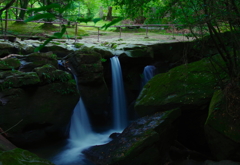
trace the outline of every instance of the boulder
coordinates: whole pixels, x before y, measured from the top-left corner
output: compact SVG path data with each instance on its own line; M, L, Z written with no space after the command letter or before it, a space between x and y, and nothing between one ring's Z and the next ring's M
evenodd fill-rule
M55 165L49 161L38 157L34 154L26 150L20 149L21 148L17 148L12 150L6 151L0 151L0 164L3 165L37 165Z
M71 70L76 77L80 93L83 100L86 108L90 113L95 114L105 114L109 103L108 101L109 93L108 88L105 82L103 72L103 68L101 58L101 54L97 53L93 49L85 47L78 51L77 51L66 58L67 62L67 63L71 69Z
M171 109L181 107L185 109L192 109L200 108L204 106L208 105L214 92L214 88L218 85L219 79L223 79L227 77L226 76L219 65L224 65L220 57L218 56L212 57L217 64L211 63L209 58L205 58L199 61L179 66L172 69L168 72L159 74L153 77L143 88L136 102L135 107L136 112L141 116L149 115L158 111L162 111Z
M57 56L51 52L48 52L44 53L34 53L27 55L26 55L19 57L21 61L21 65L18 71L29 72L33 71L34 68L44 66L42 65L49 64L55 67L56 68L58 67Z
M0 70L15 70L19 68L20 66L20 60L16 58L5 58L7 59L0 60Z
M15 88L30 85L38 84L40 81L39 77L38 76L35 72L30 72L26 73L18 71L7 71L5 72L1 72L0 75L0 79L2 79L2 81L0 81L0 91L6 88L10 88L14 87Z
M30 62L34 62L38 59L40 63L31 68L31 72L23 72L19 70L14 70L12 71L8 70L0 72L0 127L4 132L8 129L6 136L10 141L19 146L34 144L48 140L63 138L67 136L66 130L68 129L69 123L73 110L79 99L79 96L76 85L75 80L73 80L70 74L64 71L56 69L57 61L54 56L50 57L51 53L46 53L44 54L40 53L39 55L35 54L24 56L26 57L18 56L22 60L23 58Z
M6 41L0 41L0 51L1 49L0 54L0 58L3 57L4 57L10 54L17 53L18 53L18 50L13 43Z
M135 164L140 165L155 165L162 164L166 161L167 153L174 138L175 137L173 131L172 123L176 118L180 116L180 109L175 109L170 111L162 112L157 113L151 116L147 116L139 119L128 126L119 136L115 137L112 141L107 144L92 147L82 152L86 155L86 157L98 165L124 165L131 165Z
M205 133L208 140L211 151L213 156L218 160L229 159L233 160L240 161L239 154L240 156L240 136L239 105L239 90L236 88L232 88L232 85L228 85L224 92L220 90L215 91L210 104L208 117L205 126Z

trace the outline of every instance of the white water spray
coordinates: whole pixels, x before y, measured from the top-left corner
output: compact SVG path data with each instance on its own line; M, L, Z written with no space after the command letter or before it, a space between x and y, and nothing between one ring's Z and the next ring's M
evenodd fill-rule
M78 142L85 139L90 135L93 133L91 127L89 119L83 102L81 98L80 99L76 106L75 107L71 120L70 135L70 139L68 139L72 142Z
M119 130L123 130L127 125L127 112L125 96L123 81L122 76L122 72L119 60L117 56L115 56L110 59L111 60L112 74L112 89L113 107L113 113L114 129Z
M93 132L90 124L86 109L85 108L84 104L81 98L80 99L76 106L75 107L71 120L70 133L70 137L68 141L68 146L64 147L62 152L61 152L51 160L54 164L59 165L93 165L85 159L83 154L81 152L85 149L89 148L91 146L97 145L104 144L110 141L109 136L112 132L107 132L102 134L96 133Z

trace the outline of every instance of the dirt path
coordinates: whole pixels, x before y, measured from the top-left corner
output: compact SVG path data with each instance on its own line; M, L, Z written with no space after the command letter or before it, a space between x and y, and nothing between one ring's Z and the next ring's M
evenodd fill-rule
M81 41L86 42L125 42L130 43L128 42L135 43L148 42L152 43L165 42L172 42L189 41L193 39L188 39L187 37L178 35L163 35L149 32L148 35L148 37L146 37L146 33L142 32L135 32L137 31L129 32L122 32L120 37L120 32L112 32L100 31L99 40L98 37L97 30L95 31L88 31L90 35L88 36L83 36L83 40L82 38Z

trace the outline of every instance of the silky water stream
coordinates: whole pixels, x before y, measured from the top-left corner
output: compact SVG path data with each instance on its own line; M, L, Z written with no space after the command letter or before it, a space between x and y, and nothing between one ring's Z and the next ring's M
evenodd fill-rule
M115 132L120 132L128 125L127 112L124 88L122 76L121 66L118 58L119 57L115 56L110 59L111 63L112 73L112 101L113 125L111 130L101 133L97 133L93 131L89 119L83 100L80 97L79 101L75 107L71 119L70 126L69 139L58 146L52 146L51 148L54 152L47 156L42 156L48 159L52 162L57 165L94 165L89 161L87 160L81 152L85 149L95 145L99 145L104 144L110 141L109 135ZM47 149L42 149L42 153ZM45 154L50 152L48 150Z

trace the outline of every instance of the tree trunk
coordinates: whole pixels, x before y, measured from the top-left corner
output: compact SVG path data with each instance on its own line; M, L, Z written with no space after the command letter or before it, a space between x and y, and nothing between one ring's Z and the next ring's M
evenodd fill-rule
M47 18L43 20L49 23L44 23L41 27L44 29L49 29L55 26L53 25L52 21L54 20L50 18ZM43 2L44 6L46 6L52 4L51 0L44 0L44 4ZM50 9L46 12L51 12L51 9Z
M30 0L20 0L20 7L24 9L28 9L27 8L29 1ZM20 10L20 12L18 18L18 19L23 20L24 20L25 15L26 11L24 10Z
M110 5L108 8L107 18L105 19L108 21L112 21L113 17L112 19L112 7Z

